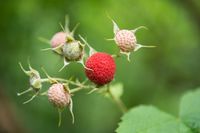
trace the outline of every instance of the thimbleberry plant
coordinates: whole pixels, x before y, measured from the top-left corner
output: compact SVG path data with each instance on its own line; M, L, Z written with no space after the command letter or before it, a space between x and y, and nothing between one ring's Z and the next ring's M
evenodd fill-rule
M120 51L121 54L125 54L127 57L128 61L130 61L130 54L132 51L136 51L143 47L147 47L151 48L152 47L156 47L154 46L148 46L142 45L137 43L137 40L135 35L136 31L137 31L142 28L146 28L145 29L147 28L143 26L141 26L135 29L131 30L124 29L120 29L116 23L112 20L114 27L113 25L114 38L112 39L107 39L110 40L114 40L118 47L119 47Z
M93 92L97 92L109 97L117 104L123 113L127 112L127 108L121 100L120 97L122 94L122 85L118 83L114 85L112 82L115 76L116 67L115 58L118 58L120 54L124 54L128 56L128 61L130 61L129 54L136 51L142 47L155 47L153 46L146 46L138 44L135 35L136 31L141 28L146 28L142 26L133 30L119 29L116 23L112 20L113 24L114 38L110 40L114 40L120 52L116 54L111 54L103 52L99 52L92 48L88 43L83 37L79 35L79 39L74 37L75 30L77 26L71 31L69 29L69 20L67 16L65 22L64 28L61 24L62 31L58 32L53 35L51 39L40 38L40 40L48 44L49 44L49 48L43 49L43 51L50 50L63 58L64 62L64 66L57 71L61 71L72 62L76 62L82 64L85 71L86 79L85 81L81 81L78 79L73 80L71 79L65 79L57 77L53 77L48 74L44 68L41 68L45 75L45 77L40 77L40 72L36 70L31 67L30 63L28 63L29 67L29 70L26 70L20 62L19 64L24 73L29 77L30 88L18 94L19 96L32 91L34 92L31 98L24 102L24 104L28 103L38 96L47 96L49 101L54 107L58 109L59 115L59 127L61 123L61 113L65 108L69 108L72 115L72 122L74 122L74 117L72 109L73 105L72 99L76 92L84 89L88 91L89 94ZM49 83L49 89L43 88L43 83ZM88 54L85 49L86 47L90 49Z

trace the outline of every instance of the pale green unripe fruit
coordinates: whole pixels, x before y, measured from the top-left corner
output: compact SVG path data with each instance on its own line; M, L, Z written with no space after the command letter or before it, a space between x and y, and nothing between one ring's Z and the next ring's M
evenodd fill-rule
M32 74L34 75L31 76L29 82L30 80L30 84L33 88L37 89L40 89L42 86L41 79L39 75Z
M29 71L29 77L30 75L29 81L32 88L33 86L33 89L37 89L36 90L41 88L42 86L41 79L40 75L38 71L31 69L33 70Z
M79 61L83 55L83 47L80 43L79 41L70 41L72 42L68 42L64 44L62 48L63 52L63 55L67 61Z

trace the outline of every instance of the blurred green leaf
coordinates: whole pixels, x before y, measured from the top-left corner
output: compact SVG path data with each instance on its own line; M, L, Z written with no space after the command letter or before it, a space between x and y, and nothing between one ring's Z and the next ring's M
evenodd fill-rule
M181 101L180 108L180 117L185 124L192 128L195 132L200 133L200 89L198 89L198 90L186 93L183 97Z
M118 130L117 128L117 133L191 133L190 129L185 126L182 122L178 120L174 117L164 112L163 112L152 106L140 106L132 109L122 117L122 121L119 125Z

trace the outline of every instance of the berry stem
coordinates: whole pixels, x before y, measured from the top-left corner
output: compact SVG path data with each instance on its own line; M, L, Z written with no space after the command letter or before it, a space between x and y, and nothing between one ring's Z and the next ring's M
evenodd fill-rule
M62 120L62 110L60 109L58 109L59 120L58 123L58 127L60 127Z
M70 80L59 78L54 78L55 80L68 83L74 85L81 87L84 87L82 85L74 82Z
M127 108L123 102L120 98L116 98L112 93L109 88L110 87L108 84L107 88L108 86L107 91L109 95L110 95L112 99L116 104L119 108L124 115L126 113L128 109Z
M70 93L74 93L79 91L83 89L98 89L94 86L88 85L84 85L84 83L77 83L73 81L65 79L59 78L51 78L54 80L67 83L73 85L77 86L78 87L71 90L70 89ZM52 82L47 78L43 78L45 79L41 79L42 82Z
M41 82L49 82L49 79L47 78L43 78L45 79L41 79Z
M76 88L75 88L71 90L70 89L70 93L74 93L79 91L83 89L82 87L78 87Z
M84 85L84 83L78 83L70 80L59 78L51 78L57 81L63 82L73 85L77 86L78 87L71 90L70 89L70 93L74 93L79 91L83 89L90 89L94 90L98 89L94 86L88 85ZM126 113L127 112L127 108L120 98L116 98L112 93L109 88L109 85L106 86L108 87L107 90L108 94L110 95L112 99L120 109L122 112L122 113ZM45 78L41 80L43 81L41 82L49 82L51 81L47 78Z

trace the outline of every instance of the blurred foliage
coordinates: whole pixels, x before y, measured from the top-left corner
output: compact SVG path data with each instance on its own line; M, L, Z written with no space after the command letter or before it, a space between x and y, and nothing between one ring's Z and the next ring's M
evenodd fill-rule
M112 24L108 18L106 12L116 21L121 28L133 29L142 25L147 26L149 30L142 30L137 33L138 42L145 45L156 45L159 47L152 49L142 49L131 55L131 60L130 64L124 57L116 60L117 66L117 72L114 82L122 82L124 87L124 93L122 98L128 107L132 107L141 104L152 104L173 114L177 114L177 110L178 100L183 92L196 87L200 85L200 76L199 72L200 64L200 30L200 7L200 2L197 0L185 0L181 1L163 0L117 0L59 0L2 0L0 6L0 13L1 17L0 26L0 55L0 83L13 105L16 113L20 121L27 132L36 133L49 132L47 133L64 132L77 133L81 132L88 133L107 133L114 132L120 119L121 114L117 107L107 99L98 94L87 95L86 92L81 92L73 97L75 118L75 125L71 124L71 118L69 112L63 115L63 122L61 128L57 127L58 116L56 110L50 105L45 97L39 97L27 105L21 105L28 96L17 97L16 92L24 90L28 87L28 79L20 69L18 63L20 60L25 66L29 56L33 67L40 71L41 65L52 75L64 77L69 77L73 76L83 80L85 79L84 73L82 65L72 64L60 73L57 72L62 65L63 61L51 52L41 52L40 49L50 47L40 42L37 38L41 36L50 39L54 33L61 30L59 22L64 23L64 15L69 13L71 29L77 23L81 23L76 33L86 37L88 41L96 50L110 53L114 53L118 50L114 42L107 41L104 39L113 37L112 28ZM49 88L46 85L44 89Z
M185 124L193 130L193 132L197 133L200 132L200 121L199 117L200 113L199 103L200 97L200 89L197 89L197 90L190 92L186 93L182 98L180 106L180 114L179 112L180 117Z

